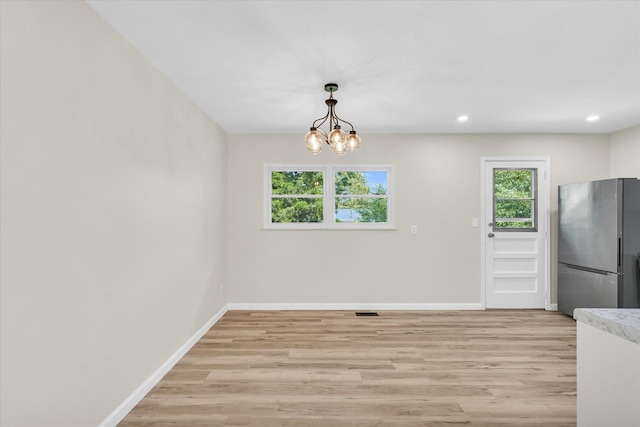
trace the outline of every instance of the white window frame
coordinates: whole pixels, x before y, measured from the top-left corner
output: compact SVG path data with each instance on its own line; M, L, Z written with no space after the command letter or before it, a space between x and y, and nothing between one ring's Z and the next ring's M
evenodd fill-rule
M335 230L394 230L394 164L351 164L347 165L333 164L326 165L294 164L264 164L264 187L263 228L269 230L285 230L289 229L304 230L328 229ZM271 223L271 192L272 188L271 177L273 171L310 171L323 173L323 223ZM381 223L335 222L335 198L340 196L335 194L335 172L346 171L362 172L371 171L387 171L387 223Z

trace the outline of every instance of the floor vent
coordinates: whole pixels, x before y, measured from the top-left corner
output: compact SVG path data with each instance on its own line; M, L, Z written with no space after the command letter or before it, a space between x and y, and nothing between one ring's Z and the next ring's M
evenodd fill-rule
M377 312L355 312L356 316L379 316Z

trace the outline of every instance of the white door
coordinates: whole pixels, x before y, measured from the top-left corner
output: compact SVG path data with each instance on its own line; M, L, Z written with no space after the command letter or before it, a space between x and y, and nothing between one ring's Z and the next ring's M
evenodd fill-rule
M485 308L550 308L548 299L549 289L548 259L549 255L548 232L549 210L549 185L547 179L547 168L548 160L483 159L483 191L484 209L483 216L484 278Z

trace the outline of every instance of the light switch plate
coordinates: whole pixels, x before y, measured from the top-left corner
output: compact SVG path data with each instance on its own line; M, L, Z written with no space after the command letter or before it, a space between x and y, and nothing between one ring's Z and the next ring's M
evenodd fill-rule
M474 228L480 227L479 226L479 219L477 218L472 218L472 222L471 226Z

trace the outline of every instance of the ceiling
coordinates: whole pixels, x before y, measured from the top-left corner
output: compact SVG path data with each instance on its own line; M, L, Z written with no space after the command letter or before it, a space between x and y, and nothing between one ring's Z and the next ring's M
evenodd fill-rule
M609 133L640 124L640 1L506 1L253 1L87 0L90 5L228 133L305 133L313 121L326 113L324 83L339 83L337 115L353 123L359 134L386 133ZM590 123L586 117L597 114L601 119ZM456 121L460 114L470 117L465 123Z

